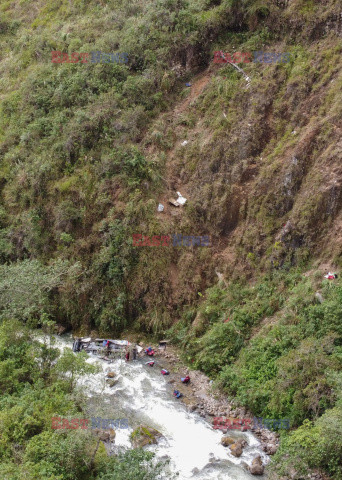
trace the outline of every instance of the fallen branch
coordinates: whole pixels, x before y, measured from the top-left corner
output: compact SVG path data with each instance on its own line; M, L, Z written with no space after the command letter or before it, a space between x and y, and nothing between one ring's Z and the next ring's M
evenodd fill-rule
M225 63L229 63L231 65L241 73L245 78L248 84L250 82L250 78L239 66L232 62L228 60L227 59L223 53L223 52L220 51L220 57L224 59Z

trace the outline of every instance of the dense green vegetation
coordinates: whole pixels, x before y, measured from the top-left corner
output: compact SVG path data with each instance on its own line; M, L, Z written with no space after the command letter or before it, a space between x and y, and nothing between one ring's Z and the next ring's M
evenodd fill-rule
M55 1L36 2L33 9L29 1L1 3L0 45L2 50L0 89L0 262L31 261L24 265L34 273L39 261L42 280L56 264L78 265L77 272L65 273L53 288L44 290L49 301L27 307L39 315L41 311L69 326L118 333L132 324L152 332L161 332L171 325L185 305L197 303L198 293L215 282L215 268L230 276L234 264L251 276L257 270L307 260L324 234L329 235L332 220L337 216L342 199L334 178L322 180L321 169L338 170L337 128L341 90L341 44L335 40L334 16L338 2L292 1L290 6L272 0L254 1L160 0L140 2ZM213 260L210 249L132 248L131 234L211 233L216 254L223 250L226 235L238 261ZM228 65L210 66L215 49L226 51L278 50L291 52L291 63L242 65L251 79L249 88L241 74ZM127 52L128 64L52 64L50 51L68 52ZM187 204L178 216L155 214L161 195L171 195L184 184L191 194ZM207 87L187 108L171 115L175 104L191 95L184 82L204 70L208 76ZM280 228L290 217L294 227L282 242L276 239ZM170 270L177 271L178 289L169 284ZM322 34L321 18L331 25L331 35ZM314 103L318 115L304 121ZM178 146L183 138L190 140L186 149ZM338 260L338 243L330 254ZM166 168L174 154L171 170ZM6 316L7 305L0 309Z
M256 415L266 418L290 418L291 428L300 427L287 435L282 433L283 442L273 462L273 469L284 474L294 467L300 476L305 474L309 467L320 467L337 479L342 478L342 388L342 289L341 280L328 281L317 276L313 278L302 275L298 270L288 272L280 271L261 279L253 286L235 283L225 289L224 285L209 288L195 319L191 310L181 324L176 324L170 332L175 340L181 343L185 358L193 365L216 378L217 387L224 390L237 404L245 406ZM315 295L315 291L320 293L320 301Z
M60 359L54 348L36 343L23 325L49 329L55 322L88 334L92 330L116 336L128 329L160 336L168 332L182 347L186 361L216 379L217 386L256 415L290 417L293 431L282 435L281 448L274 460L274 475L304 478L308 468L318 468L339 480L341 476L341 282L322 282L321 264L341 267L342 242L339 228L342 203L341 160L342 47L339 0L99 0L3 0L0 6L0 316L1 327L0 372L0 462L6 479L26 478L144 478L154 464L147 453L128 452L124 462L100 458L88 469L95 442L84 432L56 434L48 426L52 413L80 412L73 393L75 376L84 368L71 357ZM260 50L292 53L289 64L241 64L250 82L231 66L211 64L215 50L234 53ZM211 234L213 248L133 248L132 233L149 235L182 234ZM52 64L51 51L69 52L127 52L128 64ZM172 211L166 202L178 189L189 198L184 208ZM164 215L155 211L160 200L166 205ZM313 295L320 289L323 304ZM139 468L146 458L147 470Z
M52 429L52 418L58 416L65 418L87 418L82 409L85 404L80 393L75 388L74 380L80 375L95 372L94 367L85 362L86 355L76 355L67 350L61 355L58 349L52 345L48 335L43 342L38 341L30 330L17 321L3 321L0 327L0 479L5 480L79 480L125 480L130 477L138 480L157 479L164 465L153 460L153 453L137 450L132 450L118 456L109 458L103 445L99 447L96 438L89 429L61 430Z

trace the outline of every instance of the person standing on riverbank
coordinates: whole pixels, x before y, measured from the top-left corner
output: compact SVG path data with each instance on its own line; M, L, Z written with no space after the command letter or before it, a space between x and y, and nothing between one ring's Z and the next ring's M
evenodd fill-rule
M137 356L137 349L136 344L133 348L132 352L133 358L133 360L136 360Z

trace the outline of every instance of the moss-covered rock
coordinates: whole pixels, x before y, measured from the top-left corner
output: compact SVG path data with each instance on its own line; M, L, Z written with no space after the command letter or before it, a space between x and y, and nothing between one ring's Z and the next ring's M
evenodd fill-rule
M163 435L160 432L153 428L140 425L136 430L134 430L130 436L131 441L134 448L141 448L147 445L156 444L158 439Z
M113 387L114 386L118 383L118 379L107 379L106 382L109 387Z

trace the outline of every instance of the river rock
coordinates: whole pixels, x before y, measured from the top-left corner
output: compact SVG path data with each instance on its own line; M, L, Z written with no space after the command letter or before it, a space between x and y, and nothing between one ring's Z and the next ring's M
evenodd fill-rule
M111 386L111 388L117 384L118 380L119 379L113 379L109 378L106 380L106 384L107 383L110 388Z
M215 463L219 462L219 458L218 460L215 456L211 456L209 459L209 463Z
M249 468L250 473L254 475L262 475L264 472L264 466L263 464L260 456L257 456L257 457L253 459L252 464Z
M168 461L170 460L170 456L168 455L164 455L160 457L159 456L159 460L163 462Z
M267 444L263 446L263 450L264 450L266 454L270 455L274 455L275 454L277 450L277 446L273 444Z
M114 373L116 372L108 372L107 374L107 378L114 378L116 374Z
M221 444L226 447L227 447L235 443L235 441L232 437L224 436L221 439Z
M158 439L163 435L155 429L140 425L130 436L131 440L134 448L141 448L147 445L156 444Z
M242 438L240 438L232 444L229 447L231 451L232 455L237 456L235 457L240 457L242 453L243 449L247 444L246 440L245 440Z
M233 444L229 446L231 453L236 457L240 457L242 454L242 447L240 443L233 443Z
M241 439L238 439L236 443L240 444L243 449L246 445L247 446L248 443L247 442L244 438L239 438Z
M101 441L106 442L112 442L115 438L116 434L115 430L111 428L109 429L108 430L95 428L94 430L93 428L93 433L98 436Z

